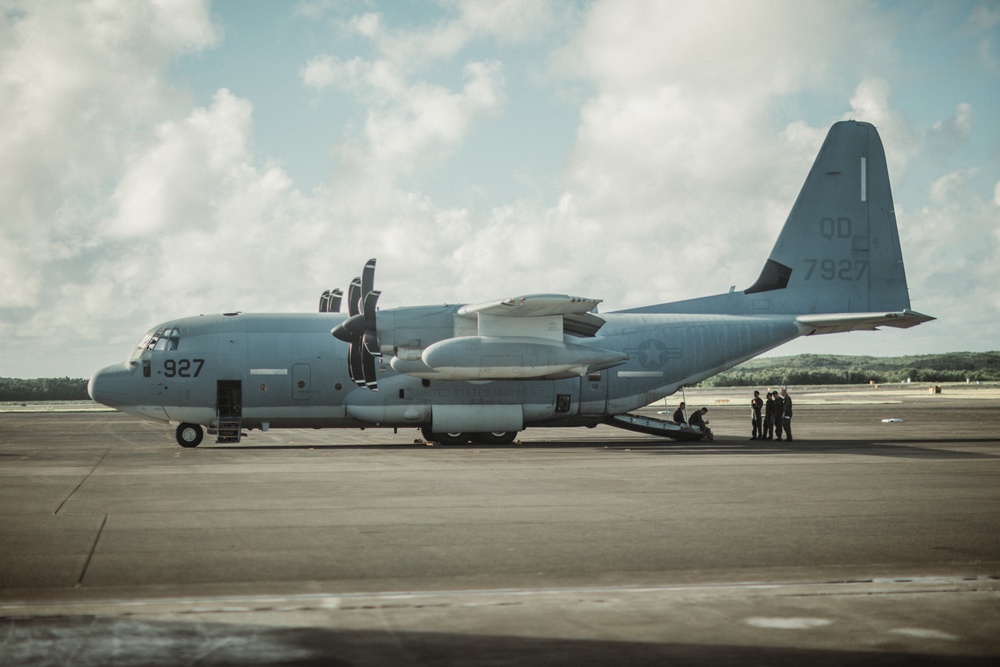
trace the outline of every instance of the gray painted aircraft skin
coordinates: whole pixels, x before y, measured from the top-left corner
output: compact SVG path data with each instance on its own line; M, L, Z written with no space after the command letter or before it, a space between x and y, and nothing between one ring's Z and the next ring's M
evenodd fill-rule
M800 336L890 327L907 328L934 318L911 311L884 151L874 125L846 120L833 125L756 283L745 290L597 315L598 300L548 294L523 296L486 303L377 309L378 291L374 290L374 259L347 290L347 313L205 315L175 320L152 328L126 361L97 371L87 387L93 400L128 413L177 425L177 441L185 447L199 444L205 427L238 441L243 428L422 428L425 438L446 442L509 442L526 426L621 425L620 417ZM320 311L338 311L340 290L322 296ZM670 437L685 437L674 425L664 424L649 430Z

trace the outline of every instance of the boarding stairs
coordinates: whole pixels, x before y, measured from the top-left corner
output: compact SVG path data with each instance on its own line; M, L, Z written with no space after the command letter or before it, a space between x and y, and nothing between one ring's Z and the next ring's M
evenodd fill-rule
M218 418L217 435L216 443L239 443L242 435L241 428L241 418L238 416L224 416L220 415Z
M613 426L627 430L685 441L699 441L707 436L699 427L686 424L679 424L662 419L629 413L621 415L615 415L608 418L607 423Z

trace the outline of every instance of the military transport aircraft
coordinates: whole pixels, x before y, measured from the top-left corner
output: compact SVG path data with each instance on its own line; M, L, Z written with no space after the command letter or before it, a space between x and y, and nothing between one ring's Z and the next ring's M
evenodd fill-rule
M528 426L593 426L603 423L678 438L701 437L699 430L629 413L800 336L894 327L907 328L935 318L911 311L884 151L874 125L847 120L833 125L756 283L741 291L602 314L595 312L600 300L553 294L528 295L475 304L376 308L380 292L374 289L375 260L371 260L346 291L347 314L338 313L344 295L338 290L323 292L317 314L249 314L236 312L179 319L152 328L124 362L97 371L87 387L93 400L128 413L176 425L177 443L190 448L202 442L205 427L222 442L238 442L245 429L294 428L420 428L425 439L452 445L466 442L507 443Z

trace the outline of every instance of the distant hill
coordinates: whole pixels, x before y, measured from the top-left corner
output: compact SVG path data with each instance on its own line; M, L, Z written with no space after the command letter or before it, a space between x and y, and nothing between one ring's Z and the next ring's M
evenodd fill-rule
M1000 381L1000 351L978 353L964 352L895 357L881 357L834 355L803 355L754 359L702 382L700 386L765 386L798 385L886 383L904 382L908 379L914 382L931 382Z

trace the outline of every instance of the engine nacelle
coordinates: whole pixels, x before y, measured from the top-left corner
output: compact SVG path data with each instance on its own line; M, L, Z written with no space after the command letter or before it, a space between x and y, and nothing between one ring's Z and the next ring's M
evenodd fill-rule
M401 307L377 311L377 333L381 351L385 354L395 354L397 349L423 349L437 342L459 335L476 334L476 319L469 319L455 316L460 305L442 305L436 306Z

